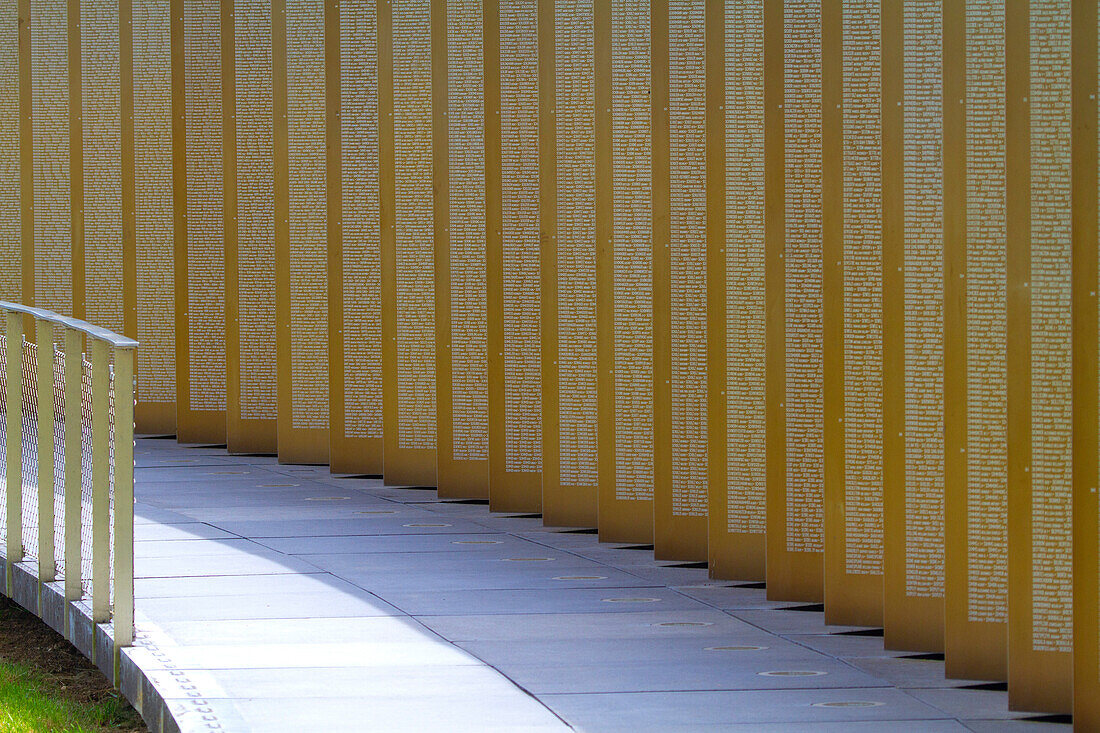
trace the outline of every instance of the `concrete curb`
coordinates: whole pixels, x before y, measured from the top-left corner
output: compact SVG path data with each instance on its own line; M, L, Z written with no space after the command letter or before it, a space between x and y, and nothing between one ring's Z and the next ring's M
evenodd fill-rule
M70 642L99 668L139 713L152 733L179 733L180 729L167 704L147 675L131 658L127 651L116 647L110 624L94 624L91 619L91 606L83 600L65 603L62 582L39 584L34 562L15 563L11 567L12 586L10 595L0 584L0 593L36 615ZM8 562L0 557L0 570L7 576ZM140 639L135 641L135 646L142 646Z

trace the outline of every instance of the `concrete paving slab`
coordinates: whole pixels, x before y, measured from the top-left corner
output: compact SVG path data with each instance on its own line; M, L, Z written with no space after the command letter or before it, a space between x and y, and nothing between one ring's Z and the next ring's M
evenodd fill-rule
M272 550L291 555L401 553L419 553L426 552L494 554L530 555L538 551L539 546L504 534L389 534L325 537L265 538L259 542ZM379 527L390 529L388 524Z
M776 634L820 634L862 630L866 627L834 625L825 625L824 613L814 611L770 609L767 610L730 610L731 615ZM787 608L806 604L788 603Z
M548 589L471 590L441 592L389 593L385 596L398 608L413 616L428 616L490 614L629 613L639 608L660 609L670 612L699 610L706 607L696 601L664 588L599 589L556 587Z
M360 588L330 574L315 570L310 573L209 576L142 578L135 579L135 595L139 598L189 598L200 595L210 596L223 595L246 595L258 593L299 593L322 592L334 590L350 593L364 592Z
M945 675L945 666L943 661L915 658L911 656L900 655L893 657L851 658L845 659L849 664L888 681L893 685L903 689L918 688L938 688L957 687L974 684L973 680L948 679ZM919 697L918 693L914 690L913 694Z
M483 663L454 646L426 637L422 640L410 642L341 642L326 644L317 643L232 645L228 644L196 645L171 647L159 646L155 655L146 647L134 647L129 654L144 670L186 669L193 670L289 668L376 667L432 666L439 665L466 665L479 666Z
M761 655L754 664L745 663L747 656L736 662L715 658L708 662L669 662L657 665L650 663L616 663L601 665L578 664L572 667L549 666L507 666L508 677L535 695L573 693L608 693L689 691L851 688L889 687L888 683L860 672L838 661L823 658L810 663L800 660L785 664L778 664Z
M225 539L235 538L236 536L228 532L204 523L191 521L175 524L167 524L150 522L135 526L135 542L174 540L192 540Z
M623 613L563 614L474 615L466 616L422 616L417 619L447 639L457 642L571 639L658 639L688 636L711 639L720 638L734 644L746 635L756 639L760 630L719 611L708 609L702 610L668 612L654 611Z
M512 666L571 667L575 665L654 664L690 663L752 666L767 665L771 668L779 668L797 663L815 665L822 660L831 662L836 660L828 656L810 653L794 644L761 632L756 634L747 631L737 635L736 645L716 636L651 634L624 639L561 638L537 640L522 640L459 642L459 646L499 668Z
M290 618L387 616L400 615L400 611L393 606L362 590L356 594L334 591L307 593L286 593L204 596L192 596L185 605L176 598L147 598L142 600L140 614L147 619L155 618L159 623L186 620L205 620L250 619L258 621L275 618Z
M384 553L360 556L345 555L301 556L319 569L328 571L372 592L386 593L449 592L475 590L555 589L573 587L600 587L637 588L654 586L633 576L601 566L577 565L570 563L540 563L540 567L520 566L505 567L503 562L469 562L459 565L448 563L434 569L413 566L401 567L374 567L390 556Z
M1012 711L1008 710L1008 693L1004 691L991 690L957 689L917 689L908 691L913 697L937 708L953 717L980 720L1016 720L1036 717L1034 713Z
M363 643L390 642L412 643L441 640L438 636L410 617L399 615L387 616L353 617L321 617L268 619L259 624L250 619L234 619L210 621L163 621L156 624L139 623L139 632L160 646L185 646L217 643L235 645L264 644L289 644L308 639L315 643L339 644L349 641Z
M1046 722L1040 719L1044 716L1033 716L1032 719L1010 720L963 720L965 727L976 733L1072 733L1072 723L1056 723Z
M144 559L163 558L170 558L245 554L253 556L276 557L281 554L250 540L236 537L225 532L226 537L218 538L181 539L150 539L142 542L141 555Z
M884 640L882 636L853 635L841 633L834 634L786 635L785 638L812 649L841 658L858 657L872 657L877 656L886 657L901 656L912 653L907 652L888 650L884 649Z
M950 719L942 711L920 702L900 691L888 688L846 689L729 691L554 695L544 695L539 697L567 721L582 730L617 731L663 731L692 729L698 726L720 726L741 723L838 723L857 720L872 721L923 720Z
M315 567L293 557L284 555L271 555L263 556L245 553L228 555L158 557L149 559L138 554L135 558L135 578L174 577L204 577L226 575L259 575L289 573L311 573L316 571Z
M416 666L367 668L311 668L229 669L210 671L188 670L187 683L182 683L175 670L156 670L150 677L163 691L166 698L186 698L195 685L204 690L203 697L208 700L222 699L341 698L359 699L365 696L385 696L403 700L408 704L419 704L426 690L473 698L496 695L509 683L497 671L483 666L457 665Z
M522 699L510 693L477 697L454 695L422 689L417 705L399 697L365 695L357 699L339 698L320 698L307 701L301 698L267 699L247 699L231 701L169 701L170 708L180 722L181 731L209 730L209 720L238 720L250 730L259 733L323 731L327 733L360 732L366 728L381 731L420 733L427 731L446 731L453 733L488 731L553 731L569 728L532 698Z
M339 518L333 518L323 522L305 519L265 519L246 521L228 521L212 522L220 528L238 535L251 538L320 537L390 533L395 534L476 534L485 532L483 528L473 523L460 520L440 520L422 513L406 512L396 517L389 514L365 514Z

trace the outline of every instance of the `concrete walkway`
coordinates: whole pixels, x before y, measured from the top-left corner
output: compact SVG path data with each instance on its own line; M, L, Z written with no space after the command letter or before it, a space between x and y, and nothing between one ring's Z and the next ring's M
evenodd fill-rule
M544 528L537 517L493 514L481 503L439 502L434 491L384 487L380 480L331 477L326 467L282 466L269 457L231 457L218 448L180 447L171 439L139 439L137 445L136 570L138 645L124 652L142 672L125 675L124 690L145 712L185 731L462 731L505 730L668 731L673 730L1068 731L1070 727L1007 712L1005 692L944 679L942 662L884 652L881 637L850 628L825 626L819 610L766 601L761 587L707 581L705 569L653 561L650 549L600 545L591 532Z

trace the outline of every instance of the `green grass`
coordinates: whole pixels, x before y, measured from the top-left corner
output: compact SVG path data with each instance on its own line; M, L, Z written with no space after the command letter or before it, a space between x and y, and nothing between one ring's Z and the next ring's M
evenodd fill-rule
M63 691L47 676L26 665L0 661L0 733L35 733L42 731L53 733L97 733L131 723L133 714L124 700L111 696L94 703L81 703L66 698Z

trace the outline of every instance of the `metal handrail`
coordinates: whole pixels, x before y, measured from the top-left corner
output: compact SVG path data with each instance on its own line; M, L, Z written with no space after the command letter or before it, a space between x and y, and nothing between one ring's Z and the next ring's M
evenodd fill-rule
M13 593L13 566L26 560L23 538L24 449L23 444L24 398L23 354L25 317L34 319L34 340L41 348L36 357L35 396L37 442L32 453L37 495L37 577L40 585L57 581L55 508L54 449L60 438L64 457L63 506L63 595L68 604L84 599L81 538L84 525L91 524L91 618L94 623L112 622L116 648L132 644L134 636L133 564L134 390L134 358L138 342L87 322L25 305L0 301L5 320L5 457L6 479L4 486L6 589L9 596ZM90 521L83 521L82 501L84 440L87 435L91 445L91 479ZM90 353L91 390L87 401L84 395L84 339ZM54 343L63 342L64 371L59 380L55 364ZM55 391L63 396L64 414L56 413ZM85 430L82 408L90 408L90 423ZM114 429L112 436L112 398Z

